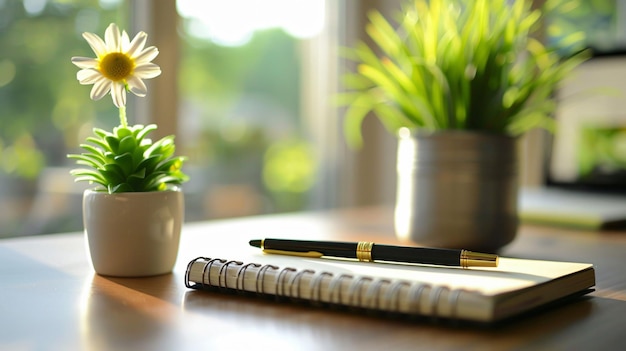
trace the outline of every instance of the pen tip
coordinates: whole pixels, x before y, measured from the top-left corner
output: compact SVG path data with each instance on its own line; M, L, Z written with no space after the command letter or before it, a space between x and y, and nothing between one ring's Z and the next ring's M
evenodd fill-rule
M258 240L251 240L249 241L249 245L260 248L261 246L261 242L263 241L256 239Z

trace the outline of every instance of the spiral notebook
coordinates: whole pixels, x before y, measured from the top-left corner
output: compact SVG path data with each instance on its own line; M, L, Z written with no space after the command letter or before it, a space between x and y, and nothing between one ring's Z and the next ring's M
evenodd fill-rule
M475 268L469 269L422 265L375 263L323 258L315 259L265 254L240 255L238 259L199 257L189 262L185 276L185 286L194 289L249 293L255 296L273 296L282 301L303 300L317 306L337 306L407 315L428 316L488 323L511 317L572 295L581 295L591 291L595 283L594 265L583 263L561 262L508 258L501 257L498 268Z

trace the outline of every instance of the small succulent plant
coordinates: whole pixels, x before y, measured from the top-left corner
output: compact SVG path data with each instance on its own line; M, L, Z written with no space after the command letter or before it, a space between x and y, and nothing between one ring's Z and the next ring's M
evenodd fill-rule
M138 125L129 127L119 126L114 128L112 133L98 128L94 129L95 136L86 138L88 143L80 144L86 152L79 154L73 154L68 156L76 160L78 164L91 167L87 169L80 168L72 170L71 174L76 176L76 181L86 181L99 184L110 193L129 192L142 192L166 190L173 186L181 184L189 178L181 170L185 157L174 157L175 146L173 136L166 136L153 144L146 136L158 127L154 123L146 126Z

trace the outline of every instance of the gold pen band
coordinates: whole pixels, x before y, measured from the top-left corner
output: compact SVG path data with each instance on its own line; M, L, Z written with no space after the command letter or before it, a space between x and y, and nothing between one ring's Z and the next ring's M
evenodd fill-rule
M466 250L461 250L460 259L460 264L463 268L472 267L497 267L499 259L497 255L493 254L479 253Z
M373 261L371 253L374 243L372 242L358 242L357 245L356 252L356 256L359 261L366 261L370 262Z

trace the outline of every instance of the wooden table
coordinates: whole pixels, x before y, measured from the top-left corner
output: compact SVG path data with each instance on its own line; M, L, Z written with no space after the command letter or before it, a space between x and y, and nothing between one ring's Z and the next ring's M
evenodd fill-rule
M211 350L216 349L319 350L488 349L602 350L623 349L626 336L626 232L587 232L528 226L521 227L518 239L502 252L509 256L589 262L596 264L597 290L588 297L494 327L457 326L427 321L405 321L286 303L281 303L236 295L190 291L183 284L185 267L188 261L203 254L203 249L215 241L238 240L265 236L345 240L367 240L393 244L392 213L389 209L371 208L366 209L270 216L187 224L184 229L178 261L173 274L137 279L108 278L94 274L88 262L83 235L74 233L0 240L0 350Z

